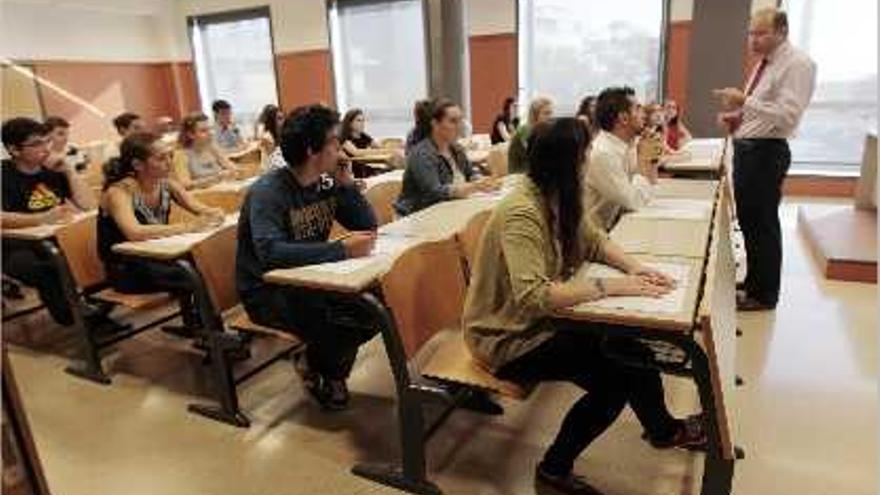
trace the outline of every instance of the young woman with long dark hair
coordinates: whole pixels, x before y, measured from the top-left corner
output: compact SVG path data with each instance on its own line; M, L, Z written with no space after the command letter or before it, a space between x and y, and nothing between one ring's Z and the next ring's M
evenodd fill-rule
M706 440L698 419L679 420L672 417L665 406L663 385L658 371L627 367L606 357L595 333L577 327L567 328L549 318L554 310L610 296L659 297L673 289L676 281L630 257L587 219L582 204L582 168L589 139L583 125L574 118L562 118L537 125L531 132L528 147L529 168L525 180L499 204L488 221L477 254L463 314L465 340L474 358L502 379L520 382L568 381L587 391L569 410L556 437L537 468L536 479L568 494L600 494L582 478L571 473L575 460L586 447L612 424L624 407L629 403L647 432L650 443L658 448L702 447ZM613 278L573 277L577 269L586 261L601 262L626 272L626 276ZM629 341L619 342L633 352L647 352L638 343Z
M502 112L496 117L492 127L492 131L490 135L491 143L496 144L510 141L517 129L519 122L516 109L517 107L515 98L509 97L504 100L502 107Z

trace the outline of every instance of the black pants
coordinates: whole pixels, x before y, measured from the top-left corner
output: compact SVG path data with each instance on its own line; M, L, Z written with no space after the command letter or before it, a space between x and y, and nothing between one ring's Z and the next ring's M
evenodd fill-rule
M243 298L243 303L251 320L258 324L288 331L294 334L306 343L306 356L310 369L328 379L344 379L349 376L360 345L370 340L377 332L377 326L363 309L346 299L336 296L291 288L272 287Z
M58 272L46 253L40 249L3 243L4 248L2 268L3 273L22 282L26 285L35 288L38 292L41 300L55 321L62 325L73 325L73 316L60 282L61 276Z
M200 322L196 305L194 299L194 287L187 274L183 268L171 264L146 260L126 260L117 262L110 262L106 264L108 280L113 288L122 293L131 294L145 294L159 292L169 292L178 300L180 307L185 326L199 326Z
M680 423L670 415L666 407L661 377L658 371L627 367L603 355L599 338L576 328L558 330L554 337L528 353L503 366L496 374L501 378L519 382L569 381L588 392L573 405L566 415L552 445L546 452L542 463L545 470L562 475L571 471L574 461L588 445L612 424L628 403L631 407L650 437L659 440L666 440L675 435ZM634 341L622 340L615 344L624 345L629 353L650 351Z
M747 255L747 273L745 288L748 295L766 304L775 305L779 299L782 259L782 236L778 210L781 199L782 184L790 165L791 157L787 142L782 139L736 139L734 143L734 179L737 214L744 238Z

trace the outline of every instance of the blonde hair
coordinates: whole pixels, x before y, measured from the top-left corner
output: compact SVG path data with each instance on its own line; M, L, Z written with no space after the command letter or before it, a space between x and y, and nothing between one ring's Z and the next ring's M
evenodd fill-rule
M528 124L533 127L537 122L538 117L542 110L553 105L552 100L546 97L537 97L532 100L529 106L528 117Z
M786 12L780 10L774 7L767 7L759 10L754 13L751 18L752 22L766 22L773 26L774 31L787 37L788 33L788 21Z

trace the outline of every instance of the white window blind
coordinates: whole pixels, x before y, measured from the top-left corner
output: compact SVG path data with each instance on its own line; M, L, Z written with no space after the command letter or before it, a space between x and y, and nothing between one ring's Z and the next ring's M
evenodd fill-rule
M337 105L342 113L352 108L362 108L367 119L366 132L375 137L404 137L412 125L412 103L427 96L426 54L422 5L421 0L337 0L332 3L329 13Z

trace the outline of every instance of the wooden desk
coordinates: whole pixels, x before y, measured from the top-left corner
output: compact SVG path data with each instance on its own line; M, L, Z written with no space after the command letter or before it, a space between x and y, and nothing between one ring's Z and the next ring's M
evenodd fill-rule
M183 234L143 241L119 243L113 246L113 251L124 255L164 261L171 261L187 255L195 245L221 230L237 223L239 214L231 214L226 216L224 223L215 228L203 232Z
M38 226L13 229L2 229L2 238L7 239L11 239L25 241L41 241L53 239L58 231L67 224L47 224ZM97 215L97 211L90 211L75 215L73 221L78 221L87 217Z
M657 262L681 265L688 271L687 283L682 283L683 296L679 311L671 312L664 312L630 309L610 308L599 302L586 303L556 311L554 317L571 321L615 324L687 333L693 330L699 299L702 270L702 260L688 258L639 255L635 257L644 262ZM575 276L581 278L590 267L587 263ZM650 303L652 298L640 298ZM615 298L610 298L607 302L611 302Z
M395 170L362 179L364 183L364 188L363 192L365 193L372 188L378 185L389 182L402 182L403 178L404 170Z
M699 180L666 178L660 178L655 190L655 197L662 198L703 199L714 200L718 187L719 182L716 180Z
M611 231L610 238L622 247L625 252L631 254L649 254L657 256L677 256L689 258L703 259L706 255L706 250L710 235L711 220L679 220L640 218L628 216L623 216Z

